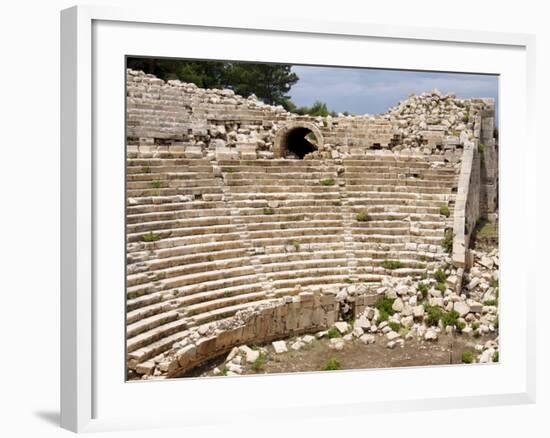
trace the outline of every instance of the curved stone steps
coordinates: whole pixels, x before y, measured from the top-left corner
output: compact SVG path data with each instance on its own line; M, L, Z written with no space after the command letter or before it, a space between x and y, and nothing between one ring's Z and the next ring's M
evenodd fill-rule
M215 272L219 270L224 270L240 268L250 263L248 255L244 255L241 257L224 259L220 260L182 264L165 268L149 271L147 275L139 274L127 276L127 286L130 287L150 282L155 282L168 279L179 276L187 275L206 272ZM150 279L149 276L154 276L154 279Z
M208 220L211 218L218 218L221 216L227 215L227 207L222 208L200 209L190 209L159 212L156 211L139 214L127 214L127 225L142 224L140 223L148 224L167 223L175 221L198 219Z
M223 225L211 225L207 227L189 227L166 229L153 229L127 235L127 242L141 245L142 249L158 249L167 248L184 245L190 245L200 243L228 241L236 240L240 239L240 235L234 224L227 224ZM160 236L160 240L152 242L147 242L143 240L143 236L149 234L149 230ZM209 233L200 233L200 230L207 231Z
M262 289L262 285L257 283L240 286L180 296L174 296L168 299L161 298L161 301L145 306L138 307L128 311L127 316L127 325L156 315L163 314L173 311L178 311L186 317L194 313L188 311L194 306L225 298L233 298L235 303L239 302L240 297L244 297L241 302L246 302L251 301L245 298L256 294L266 294Z

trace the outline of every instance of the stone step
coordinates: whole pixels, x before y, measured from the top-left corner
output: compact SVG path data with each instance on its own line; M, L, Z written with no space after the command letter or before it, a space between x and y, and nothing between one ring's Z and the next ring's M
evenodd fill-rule
M246 254L244 257L240 257L220 260L185 264L154 270L150 270L145 274L141 273L127 276L127 286L129 287L147 283L153 283L159 281L168 279L179 276L207 272L212 272L231 269L249 265L251 261Z
M308 259L306 254L300 261L293 260L284 262L268 263L270 259L264 258L262 260L262 270L269 276L273 273L277 272L292 271L304 271L309 269L314 270L319 269L338 268L347 267L347 259L344 252L342 250L340 258L328 258L324 259L316 257L316 254L310 254Z
M197 325L202 325L208 322L225 318L232 316L240 310L242 310L252 306L255 306L272 302L272 299L266 299L264 300L256 301L224 307L202 313L193 317L194 323Z
M388 243L411 242L419 244L427 244L440 245L444 237L431 236L407 235L406 236L400 235L372 234L366 234L359 232L357 233L353 233L354 238L354 242L359 243L363 243L363 242L384 244Z
M255 246L266 246L259 243L258 241L264 241L267 239L294 239L301 236L313 237L316 236L324 236L328 238L333 236L338 238L343 235L343 226L337 226L335 227L313 228L308 227L289 229L268 229L255 231L251 231L248 233L249 237L254 243Z
M225 240L234 240L230 237L238 232L238 225L234 223L230 217L224 218L208 218L207 220L197 219L170 221L145 223L139 226L129 225L127 228L127 242L152 243L156 245L149 245L156 248L164 248L168 246L174 246L175 242L169 239L182 238L188 238L178 242L178 245L184 243L191 244L194 238L197 242L204 241L212 241L207 239L208 236L216 236L221 234L229 238ZM143 240L143 236L147 235L151 232L159 235L160 239L154 242L148 242Z
M200 303L187 306L185 309L187 315L194 316L220 309L248 303L261 301L261 300L266 298L266 293L262 291L254 293L238 295L216 299L206 300Z
M129 198L148 197L174 196L179 195L201 196L215 194L221 194L221 186L201 187L189 187L181 186L179 187L171 187L132 189L128 189L126 193Z
M294 248L294 252L287 252L263 254L258 256L259 260L263 267L267 264L273 264L291 262L297 262L308 259L314 256L316 260L337 259L346 258L346 251L342 249L337 251L329 250L302 251L302 248L299 242L295 242L298 244L298 248ZM286 247L281 247L281 251L286 251Z
M199 182L207 182L210 184L215 177L213 170L211 169L207 172L198 172L164 171L160 172L155 168L155 172L145 173L128 173L126 178L127 184L135 182L142 182L149 183L153 181L180 181L186 184L191 184Z
M128 359L138 359L140 362L145 355L151 354L151 357L170 348L176 340L171 340L169 336L188 328L188 321L185 319L178 319L163 325L156 327L132 337L127 337L127 343ZM139 349L146 349L147 353L144 351L139 352ZM160 340L159 344L154 344ZM130 353L135 352L135 354Z
M231 259L245 259L249 254L248 249L240 245L234 249L207 251L196 254L195 253L177 256L157 258L146 262L148 270L155 271L162 269L186 265L219 261Z
M221 201L202 202L204 201L196 201L161 203L162 204L154 203L143 203L136 205L126 205L126 213L128 218L137 216L158 213L186 211L204 211L221 209L228 209L227 202ZM142 198L138 198L140 201Z
M147 331L164 324L180 318L177 312L170 310L169 311L148 317L127 325L126 332L128 338L131 338L143 332Z
M262 292L262 285L257 283L221 289L180 296L173 296L169 299L144 306L138 307L133 307L127 314L127 323L132 323L157 314L172 310L179 310L186 311L188 306L212 300L248 294ZM165 295L171 295L166 292Z
M129 225L145 223L146 224L153 223L159 223L191 219L200 219L216 221L221 217L228 215L228 209L224 205L224 208L198 209L193 209L177 210L161 212L153 212L141 214L127 214L127 224Z
M149 190L174 189L183 188L203 189L207 192L211 190L220 190L220 183L212 178L206 179L177 180L164 178L165 179L159 179L127 181L127 189L129 193L133 191L144 190ZM158 180L158 187L154 186Z

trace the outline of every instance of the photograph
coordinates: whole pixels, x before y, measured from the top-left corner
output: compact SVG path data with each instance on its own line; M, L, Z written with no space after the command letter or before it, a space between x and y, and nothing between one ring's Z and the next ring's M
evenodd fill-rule
M126 268L125 294L126 381L337 371L405 367L499 364L499 122L499 75L470 72L452 72L134 56L126 57L125 195L125 242Z

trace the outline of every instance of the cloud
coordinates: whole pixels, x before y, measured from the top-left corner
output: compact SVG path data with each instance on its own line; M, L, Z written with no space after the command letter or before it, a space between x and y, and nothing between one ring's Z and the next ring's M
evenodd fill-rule
M410 71L308 66L294 66L293 70L300 78L297 84L293 86L289 94L294 102L299 106L308 106L319 100L326 103L330 109L339 112L347 111L358 114L368 113L373 114L384 112L412 93L417 94L437 88L443 93L454 92L461 98L482 97L498 98L498 76L489 75Z

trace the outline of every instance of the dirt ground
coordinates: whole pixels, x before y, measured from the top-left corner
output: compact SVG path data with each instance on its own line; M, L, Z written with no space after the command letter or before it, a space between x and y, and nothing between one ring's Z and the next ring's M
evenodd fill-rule
M436 365L462 364L462 353L467 350L474 352L475 344L483 344L488 340L494 339L496 335L489 335L477 338L463 335L452 336L446 335L440 335L439 340L435 342L412 339L405 341L404 346L397 346L392 349L386 348L387 341L385 336L377 336L374 344L365 345L357 339L345 342L343 350L339 351L329 348L329 339L314 340L311 344L307 344L298 351L294 351L289 348L294 339L287 339L288 353L276 354L271 344L260 346L264 352L265 361L260 370L254 370L251 365L242 361L243 374L263 374L324 371L329 361L336 360L340 370ZM213 370L217 367L223 372L225 357L220 357L201 368L188 373L186 377L199 377L214 376Z

